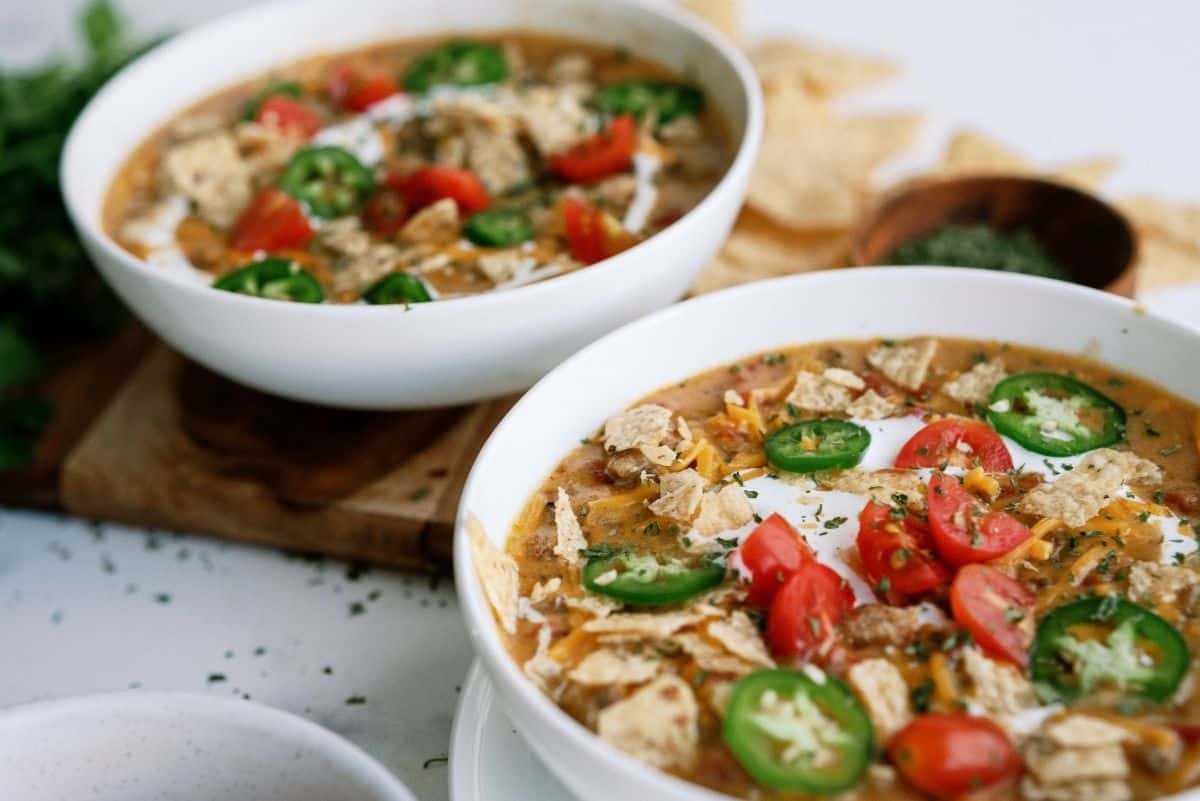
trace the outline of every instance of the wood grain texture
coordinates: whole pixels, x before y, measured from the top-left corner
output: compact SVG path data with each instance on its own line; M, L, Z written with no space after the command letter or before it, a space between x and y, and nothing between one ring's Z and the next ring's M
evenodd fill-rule
M356 416L340 411L310 408L301 416L302 406L244 390L215 390L209 376L190 376L216 394L212 408L234 414L243 400L240 417L223 430L212 426L209 413L185 415L180 389L185 373L183 360L163 347L151 354L98 420L63 467L62 503L70 513L86 517L184 531L416 570L443 571L450 565L453 517L465 477L486 436L511 405L512 398L459 410ZM280 424L305 426L300 438L328 424L332 431L312 438L321 448L300 447L301 453L278 436ZM303 503L306 487L325 493L319 503ZM363 454L368 465L366 475L358 456ZM392 465L391 448L402 454ZM280 419L263 424L277 410Z
M47 399L54 407L54 417L50 426L38 440L33 463L29 468L4 472L0 482L0 504L46 508L60 507L60 475L64 462L128 377L133 373L142 357L153 345L153 337L137 324L130 324L115 334L92 341L51 346L47 358L49 368L45 375L29 388L31 396Z

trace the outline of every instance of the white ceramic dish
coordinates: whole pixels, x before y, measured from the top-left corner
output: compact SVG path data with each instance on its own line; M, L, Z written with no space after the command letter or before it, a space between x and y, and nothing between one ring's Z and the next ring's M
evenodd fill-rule
M660 387L743 356L790 344L829 339L942 335L1006 341L1089 355L1143 376L1183 396L1200 402L1200 371L1190 368L1200 350L1200 335L1146 313L1129 300L1065 283L978 270L885 267L815 273L748 285L683 303L630 324L577 353L530 390L502 421L483 448L469 476L460 506L455 547L456 582L462 609L479 658L515 726L556 776L582 800L654 798L664 801L714 801L722 796L636 762L599 740L534 688L504 649L475 575L464 527L468 515L478 516L492 540L499 545L531 492L581 438L591 435L610 415Z
M28 801L162 801L248 801L255 798L276 801L415 801L415 797L376 761L355 746L310 721L253 702L179 693L125 692L37 703L0 712L0 798Z
M452 0L418 4L381 0L305 0L261 5L199 27L154 50L122 72L92 102L74 126L65 149L60 178L68 208L87 249L109 283L146 324L183 354L237 381L276 394L329 405L365 408L413 408L462 403L523 389L572 352L609 330L678 299L723 241L740 206L761 135L763 106L757 81L745 57L710 28L675 11L610 0ZM627 48L693 77L725 115L738 148L732 167L709 195L685 217L646 242L599 265L525 288L411 307L287 304L218 291L143 263L119 247L101 228L101 203L118 168L142 139L185 107L225 87L305 55L404 37L508 29L539 30Z
M541 762L510 722L485 671L476 661L472 666L464 684L455 716L449 751L449 801L578 801Z

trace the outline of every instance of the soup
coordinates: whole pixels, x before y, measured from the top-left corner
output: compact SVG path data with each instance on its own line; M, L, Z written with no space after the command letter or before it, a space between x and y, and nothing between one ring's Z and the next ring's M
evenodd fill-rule
M731 158L725 126L698 87L644 58L567 39L514 33L485 38L398 42L300 61L201 102L153 135L120 170L105 202L105 229L124 247L156 268L181 272L224 290L294 302L413 304L512 288L574 271L619 253L659 231L694 207L720 179Z
M1200 409L1154 386L1086 359L992 342L923 339L825 342L756 355L664 388L614 416L565 457L525 506L501 551L476 526L470 531L477 569L507 646L530 680L581 724L634 758L736 798L777 799L848 793L860 798L953 798L980 791L999 799L1149 799L1200 783L1200 705L1192 656L1200 644L1197 537L1200 532Z

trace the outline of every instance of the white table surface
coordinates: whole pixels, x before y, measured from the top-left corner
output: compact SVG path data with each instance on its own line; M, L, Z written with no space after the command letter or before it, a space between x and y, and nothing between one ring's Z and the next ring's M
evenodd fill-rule
M318 562L181 535L86 523L37 513L0 509L0 640L7 650L0 664L0 706L81 693L137 687L243 695L307 716L354 740L402 777L423 800L442 801L447 797L445 756L454 703L472 657L449 584L375 570L359 575L339 561ZM988 4L935 0L887 2L761 0L750 4L750 32L789 31L894 57L908 65L904 79L852 101L868 107L927 109L933 119L917 158L931 158L953 127L973 123L1047 163L1102 153L1119 153L1124 161L1111 186L1118 191L1150 191L1181 199L1200 199L1200 106L1190 101L1190 82L1200 71L1200 50L1193 45L1200 5L1157 0L1136 4L1074 0ZM45 0L37 4L7 2L0 6L0 62L28 61L67 41L76 0ZM121 5L147 30L181 26L242 5L244 0L127 0Z

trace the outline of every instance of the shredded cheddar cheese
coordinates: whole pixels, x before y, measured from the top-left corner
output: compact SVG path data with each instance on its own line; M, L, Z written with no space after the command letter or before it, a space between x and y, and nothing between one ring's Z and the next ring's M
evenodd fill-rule
M594 638L592 634L581 628L576 628L569 633L549 648L547 655L553 660L562 664L574 664L583 658L591 647L592 642Z
M940 703L947 706L952 706L958 695L957 683L949 666L946 654L938 651L929 658L929 667L931 678L934 684L935 695Z
M1031 527L1031 535L1028 539L1006 554L993 560L990 564L994 567L1011 573L1019 562L1028 559L1047 560L1053 552L1053 544L1044 539L1050 534L1064 527L1066 523L1054 518L1043 518Z
M749 480L765 473L766 471L757 469L765 467L766 463L765 452L745 452L737 454L728 462L728 466L734 471L741 471L743 480Z
M752 397L747 406L743 406L727 403L725 407L725 413L732 422L756 440L762 441L765 427L757 402Z
M963 480L963 486L969 491L989 499L995 498L1000 492L1000 484L996 478L987 474L981 467L976 466L967 473Z
M646 483L628 491L593 500L588 503L589 513L609 511L626 507L659 495L659 488L657 483Z

